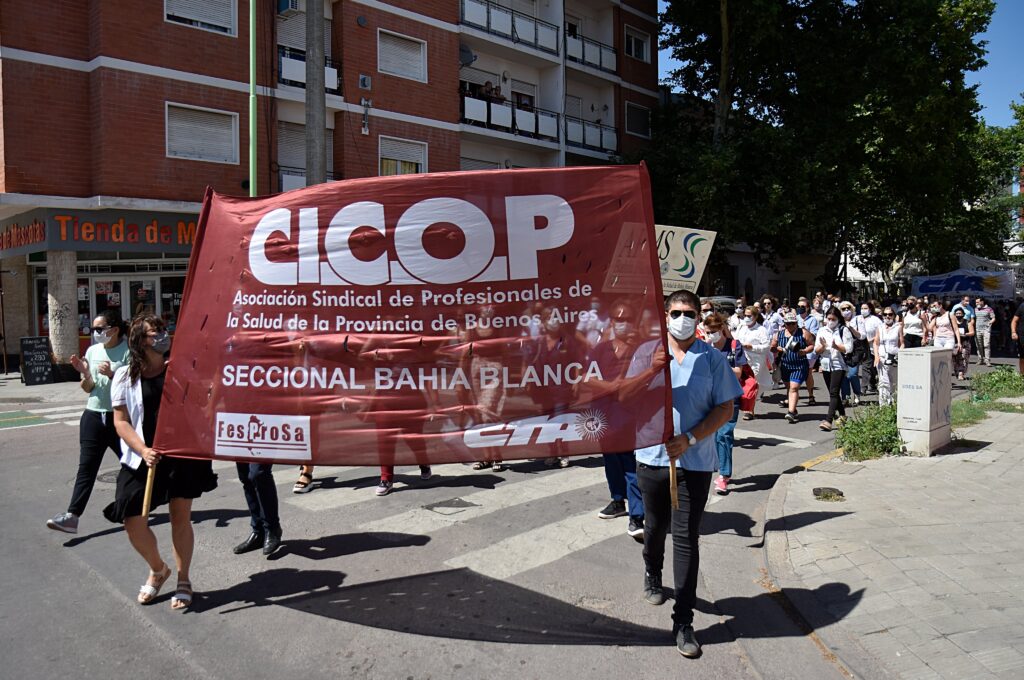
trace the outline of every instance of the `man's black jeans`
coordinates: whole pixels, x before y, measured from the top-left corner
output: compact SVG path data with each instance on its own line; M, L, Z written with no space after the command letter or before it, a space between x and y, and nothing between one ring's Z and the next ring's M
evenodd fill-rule
M668 467L652 467L638 462L637 469L638 483L642 494L645 511L644 546L643 553L647 572L661 576L663 566L666 537L670 524L673 538L673 574L675 589L673 622L680 627L692 624L699 568L699 545L700 525L709 494L712 472L702 472L677 469L679 509L672 511Z
M250 513L252 531L261 534L268 531L278 534L282 533L278 512L278 500L277 491L272 472L272 464L244 463L236 462L236 467Z

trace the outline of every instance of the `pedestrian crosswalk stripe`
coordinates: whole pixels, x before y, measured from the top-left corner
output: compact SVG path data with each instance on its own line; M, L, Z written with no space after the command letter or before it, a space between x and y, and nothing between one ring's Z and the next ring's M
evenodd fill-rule
M493 488L480 491L460 497L467 505L446 513L440 508L420 507L395 515L363 524L358 528L370 532L380 532L395 531L397 526L405 534L427 534L440 529L509 508L567 492L582 489L605 481L603 468L570 467L564 470L553 471L539 477L530 476L522 482L507 481ZM593 520L595 513L590 513Z
M370 489L333 489L329 491L316 489L304 494L294 494L290 497L285 499L286 503L297 508L312 512L334 509L366 501ZM459 464L447 464L431 466L435 476L440 478L461 476L473 474L486 474L487 470L479 471L473 470L472 467ZM379 468L364 467L368 474L379 475ZM419 475L418 470L414 465L410 470L410 474ZM290 478L287 485L291 486L295 480ZM397 474L401 474L402 468L398 468ZM314 486L318 482L314 478ZM296 479L298 473L296 468Z
M591 510L502 540L489 546L448 559L444 565L455 568L468 568L478 573L497 579L505 579L552 562L616 536L625 537L625 525L621 522L599 520Z
M772 441L778 443L773 445L784 446L790 448L808 448L814 445L814 442L765 432L758 432L741 429L736 429L734 434L737 440L746 439L752 439Z
M81 413L85 408L79 403L78 405L68 405L56 407L33 409L28 409L28 412L34 414L45 414L63 412L74 412Z

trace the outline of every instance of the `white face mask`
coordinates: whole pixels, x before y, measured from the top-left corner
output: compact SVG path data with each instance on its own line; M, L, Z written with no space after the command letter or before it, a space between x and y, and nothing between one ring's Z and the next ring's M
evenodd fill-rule
M713 345L717 344L722 338L722 334L720 331L712 333L706 335L706 342Z
M884 319L885 326L891 326L893 325L895 320L892 318L888 318Z
M871 313L869 309L863 308L861 310L861 315L864 317L868 317Z
M701 314L701 318L703 319L707 319L712 313L711 311L702 311Z
M556 320L549 318L545 323L545 328L549 331L553 332L557 332L560 328L560 322Z
M848 320L852 318L853 314L852 310L844 310L842 313L843 317Z
M591 305L591 310L594 311L598 311L600 308L600 303L598 302L592 302Z
M834 319L832 319L827 322L827 325L829 329L834 331L838 326L838 321Z
M613 331L616 337L622 337L627 336L630 332L631 328L629 322L614 322L613 325Z
M751 326L755 323L755 319L752 317L744 317L744 323L747 327Z
M92 339L95 344L106 344L111 338L111 332L109 329L103 332L93 331L92 335Z
M677 341L685 341L689 339L693 336L696 329L696 320L683 315L673 319L670 317L668 321L668 331Z

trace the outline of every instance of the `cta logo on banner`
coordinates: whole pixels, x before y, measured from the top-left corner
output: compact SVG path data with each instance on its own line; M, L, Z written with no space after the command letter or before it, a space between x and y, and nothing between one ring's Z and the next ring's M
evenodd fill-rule
M953 296L972 295L982 295L994 299L1012 298L1014 294L1014 280L1013 273L1008 271L986 271L961 269L944 274L934 276L912 277L912 294L916 296L927 295Z
M716 232L679 227L655 225L662 286L666 295L677 290L696 291L702 277L716 237Z
M664 338L664 314L647 173L642 166L445 173L334 182L263 199L232 198L208 192L202 212L171 355L156 438L157 449L167 455L336 465L421 464L481 459L546 457L629 450L662 442L670 431L668 390L648 385L658 369L640 365L644 385L625 377L637 346Z

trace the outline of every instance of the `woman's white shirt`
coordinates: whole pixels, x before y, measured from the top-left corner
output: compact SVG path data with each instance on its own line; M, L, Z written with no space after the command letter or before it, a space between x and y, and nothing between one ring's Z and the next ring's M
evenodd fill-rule
M817 338L816 345L820 344L825 348L821 355L821 370L828 371L847 370L848 366L843 355L834 345L837 340L845 349L846 353L852 351L853 337L849 329L845 325L834 331L825 326L820 327Z
M129 366L125 365L116 371L112 380L111 391L111 403L113 407L123 406L127 409L131 424L141 439L143 439L143 421L144 413L141 384L141 379L136 380L134 384L130 383ZM122 453L120 459L121 463L132 469L138 469L143 462L141 455L129 447L123 438L120 443Z

